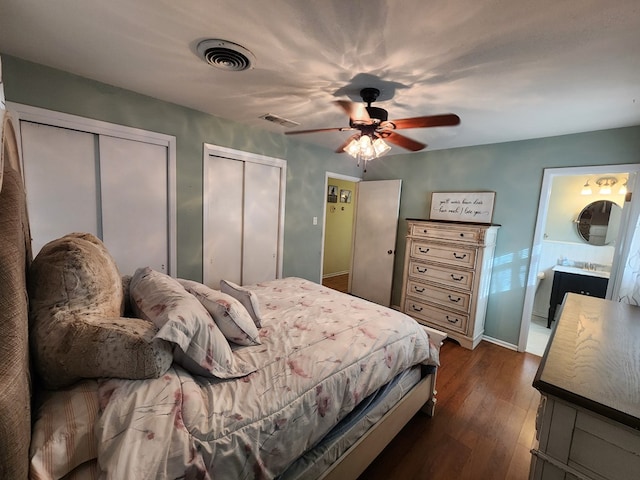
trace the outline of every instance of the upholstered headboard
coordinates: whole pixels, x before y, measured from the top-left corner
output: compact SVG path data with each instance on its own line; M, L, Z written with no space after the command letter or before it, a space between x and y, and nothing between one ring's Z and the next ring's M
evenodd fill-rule
M0 109L1 143L0 148L0 245L0 479L24 479L28 477L31 422L31 385L29 359L28 318L28 301L26 289L26 272L31 259L30 238L25 196L20 166L17 142L12 122L5 110Z

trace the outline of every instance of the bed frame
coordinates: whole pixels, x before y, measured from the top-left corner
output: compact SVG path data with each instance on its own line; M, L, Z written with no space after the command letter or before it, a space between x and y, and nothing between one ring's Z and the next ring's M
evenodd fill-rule
M31 246L25 196L20 168L19 154L14 127L8 115L0 108L0 119L2 143L0 151L0 227L0 478L27 479L29 470L29 449L32 425L31 406L34 389L31 380L29 358L28 301L26 290L26 273L31 260ZM421 409L429 415L433 415L436 401L435 395L436 369L434 368L399 402L321 476L326 480L356 479L414 415ZM446 335L441 332L426 327L434 343L441 344Z

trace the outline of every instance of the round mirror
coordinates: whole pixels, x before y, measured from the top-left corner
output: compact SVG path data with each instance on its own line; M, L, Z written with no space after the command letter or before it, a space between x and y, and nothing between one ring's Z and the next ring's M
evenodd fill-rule
M578 217L577 224L578 234L588 243L592 245L608 245L615 241L619 228L622 208L614 202L607 200L599 200L589 204L583 209Z

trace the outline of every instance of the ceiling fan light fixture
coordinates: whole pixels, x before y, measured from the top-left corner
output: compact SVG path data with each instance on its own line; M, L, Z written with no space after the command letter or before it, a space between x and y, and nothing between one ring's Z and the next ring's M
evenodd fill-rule
M373 142L373 147L375 151L376 155L376 157L379 157L385 155L389 150L390 152L391 148L381 137L377 137Z
M362 135L359 140L360 154L359 153L360 158L366 162L375 158L376 158L376 152L373 145L370 135Z
M343 150L354 158L358 158L360 150L360 145L357 138L353 138L347 145Z

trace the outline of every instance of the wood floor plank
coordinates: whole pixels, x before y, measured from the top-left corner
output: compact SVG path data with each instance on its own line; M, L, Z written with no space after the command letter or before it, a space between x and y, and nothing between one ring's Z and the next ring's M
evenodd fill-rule
M535 432L535 416L540 396L531 384L541 358L531 354L516 352L484 341L472 351L463 348L453 341L446 341L441 351L441 367L438 374L436 414L432 419L421 413L416 415L361 476L359 480L416 479L443 480L498 480L527 479L531 448Z

